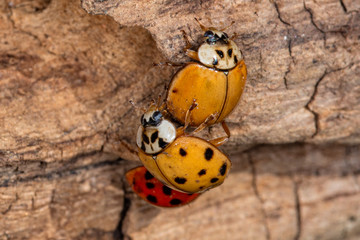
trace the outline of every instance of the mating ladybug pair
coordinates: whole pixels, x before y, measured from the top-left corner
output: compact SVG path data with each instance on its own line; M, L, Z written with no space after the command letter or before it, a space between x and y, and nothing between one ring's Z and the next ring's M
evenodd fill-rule
M190 50L191 46L188 40L185 50L185 54L197 62L189 62L175 74L169 86L164 107L153 104L141 118L141 125L138 130L136 138L139 157L145 167L140 167L130 170L126 175L127 179L136 193L145 200L155 205L164 207L179 206L194 200L200 193L222 184L230 169L232 163L225 154L216 148L226 142L230 136L230 132L224 121L227 115L231 113L241 97L246 81L246 67L240 51L236 44L231 40L225 32L205 27L199 23L204 33L204 41L196 51ZM197 137L191 136L185 132L188 126L196 127L193 133L199 132L206 127L216 123L221 123L225 132L226 136L208 141ZM172 119L181 125L177 129Z

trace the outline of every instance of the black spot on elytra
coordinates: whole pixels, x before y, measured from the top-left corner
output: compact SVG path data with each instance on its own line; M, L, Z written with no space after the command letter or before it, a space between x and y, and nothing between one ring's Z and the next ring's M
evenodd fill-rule
M141 149L145 152L146 149L144 143L145 142L141 142Z
M159 143L159 147L161 148L165 148L166 147L168 143L166 142L161 138L159 138L159 142L157 143Z
M146 171L145 175L145 179L148 180L152 179L153 178L154 178L152 174L148 171Z
M179 199L174 198L174 200L173 198L170 202L171 205L178 205L182 203L183 202Z
M205 187L203 186L201 186L200 185L199 190L201 190Z
M151 136L151 142L154 143L158 137L158 131L155 131Z
M172 189L171 189L168 187L164 185L162 188L163 193L166 195L170 196L172 193Z
M146 182L146 186L148 189L152 189L156 186L154 184L150 182Z
M214 58L213 63L212 63L214 66L218 64L218 62L217 58Z
M227 51L230 58L231 58L232 54L232 51L234 50L230 49Z
M186 178L177 177L174 179L176 183L180 184L184 184L187 180Z
M218 181L220 179L216 178L213 178L209 181L212 183L214 183Z
M212 158L214 153L212 149L211 148L207 148L205 151L204 155L206 160L210 161Z
M149 195L146 197L148 201L153 203L157 203L157 198L156 197L152 195Z
M234 63L237 64L238 60L236 54L234 57Z
M225 57L224 56L224 55L223 51L219 50L216 50L216 52L220 57L221 58Z
M179 152L181 156L185 157L187 154L187 152L182 148L180 148Z
M143 141L147 144L149 144L149 139L147 135L143 133L142 135Z
M178 92L178 89L175 88L171 91L174 93Z
M200 176L201 176L206 174L206 169L203 169L199 171L198 174Z
M220 167L219 171L222 176L224 176L226 172L227 167L227 163L225 163Z

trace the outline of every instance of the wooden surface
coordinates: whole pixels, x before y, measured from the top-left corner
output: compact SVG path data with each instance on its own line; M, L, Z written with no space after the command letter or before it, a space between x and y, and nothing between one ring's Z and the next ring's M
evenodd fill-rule
M30 1L0 1L0 239L248 239L358 239L360 235L359 189L360 155L359 147L360 137L360 3L356 1L204 1L96 1L42 0ZM203 24L221 27L236 21L227 31L231 35L236 33L235 41L241 49L248 67L248 80L241 102L227 120L233 137L223 148L232 157L233 167L229 177L222 186L206 193L189 206L172 210L155 208L136 198L123 181L124 172L139 163L131 151L135 144L135 135L140 115L129 103L130 98L140 106L146 106L164 90L176 68L166 67L153 67L153 63L169 60L180 62L188 61L182 51L184 43L180 30L185 29L195 45L200 39L201 31L193 17L199 18ZM209 138L221 135L221 129L216 125L202 135ZM97 16L88 13L106 15Z
M358 239L360 232L360 189L358 172L360 167L360 147L333 146L329 147L316 147L309 145L294 144L283 146L268 146L258 147L252 150L232 158L234 164L230 175L222 186L205 193L189 206L176 209L164 210L152 207L137 199L133 201L125 220L124 232L128 239L215 239L265 239Z

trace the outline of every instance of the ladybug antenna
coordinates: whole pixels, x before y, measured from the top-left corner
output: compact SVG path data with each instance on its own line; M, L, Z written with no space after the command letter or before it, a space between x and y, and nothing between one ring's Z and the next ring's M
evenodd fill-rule
M224 31L232 26L235 22L236 21L232 21L229 25L221 29L220 30L220 31Z
M202 24L200 22L196 17L195 19L199 25L201 29L205 32L209 29Z
M155 100L153 99L152 99L148 108L146 111L155 110L159 109L158 108L158 106Z
M158 96L158 100L156 105L158 109L160 109L162 104L161 105L162 96L160 93Z
M140 107L136 105L134 101L131 99L129 101L131 105L135 108L135 110L139 111L139 110L143 112L146 112L146 109L144 107Z

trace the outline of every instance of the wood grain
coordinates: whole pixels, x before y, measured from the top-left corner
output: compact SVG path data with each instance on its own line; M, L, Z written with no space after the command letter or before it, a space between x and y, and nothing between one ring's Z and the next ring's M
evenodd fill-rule
M354 0L254 1L152 1L84 0L80 1L58 0L15 0L0 2L0 239L213 239L217 238L232 239L358 239L360 235L359 191L360 93L360 3ZM196 16L203 24L223 27L235 22L227 31L242 50L248 69L248 80L241 101L227 120L232 136L230 140L222 149L232 157L234 167L224 185L208 192L189 206L171 210L155 208L140 201L123 181L124 172L139 163L134 153L135 137L141 111L130 104L128 100L133 100L139 108L146 106L160 94L164 95L166 86L177 69L170 67L154 67L153 63L168 61L181 62L189 61L182 51L185 44L180 30L185 30L195 46L201 39L201 30L195 21ZM202 137L212 138L223 134L218 125L203 132Z

